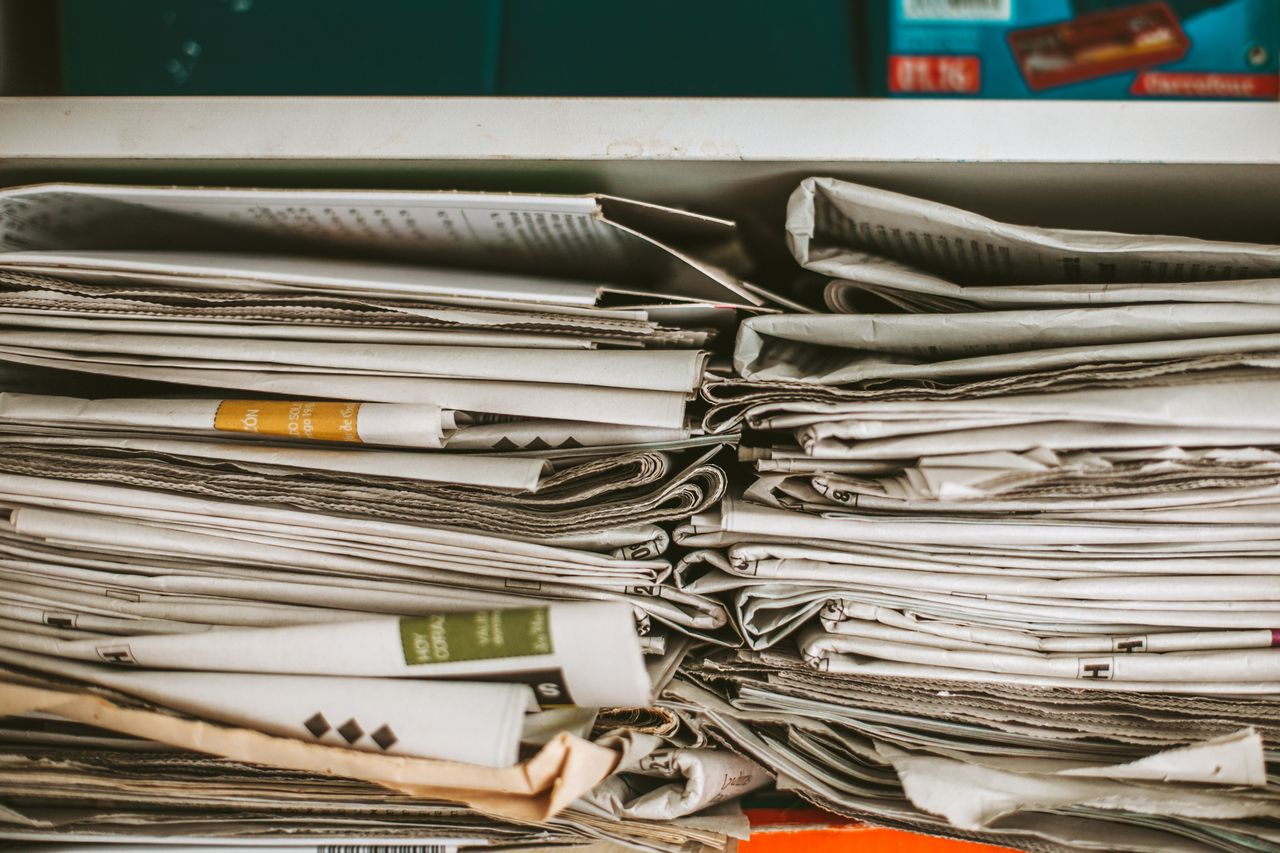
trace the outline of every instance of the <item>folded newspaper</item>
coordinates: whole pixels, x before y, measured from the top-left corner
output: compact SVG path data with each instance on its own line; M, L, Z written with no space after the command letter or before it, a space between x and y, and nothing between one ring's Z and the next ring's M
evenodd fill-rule
M793 255L803 267L831 278L825 294L830 307L840 312L863 291L901 308L941 313L978 307L995 308L1042 306L1223 301L1260 305L1274 304L1280 292L1280 247L1185 238L1033 227L999 222L965 210L877 188L821 177L804 180L787 205L786 238Z
M442 800L415 796L372 782L241 762L193 752L80 724L34 716L10 718L0 728L0 789L7 802L0 814L0 826L6 837L31 844L56 842L64 849L81 842L177 849L205 846L263 846L288 842L313 847L386 845L394 848L571 845L600 841L657 853L723 850L746 833L746 820L731 804L717 800L741 790L741 786L719 784L723 778L760 773L748 760L721 751L673 749L653 742L619 744L625 755L610 783L544 821L502 816ZM661 817L634 817L624 811L679 797L679 806L660 810ZM665 784L646 794L614 794L620 785L642 783L656 777Z
M346 290L359 293L431 293L433 289L420 264L435 263L451 269L515 270L524 277L506 288L489 276L463 279L446 272L436 291L447 297L535 302L591 307L607 292L620 291L638 304L672 302L764 304L760 289L719 268L714 261L734 255L734 226L725 220L618 197L416 191L293 190L75 184L43 184L0 190L0 267L30 272L70 271L85 279L136 284L206 282L242 291L246 279L260 287ZM329 262L335 248L387 258L375 263L350 260L334 268ZM384 267L391 260L415 262Z

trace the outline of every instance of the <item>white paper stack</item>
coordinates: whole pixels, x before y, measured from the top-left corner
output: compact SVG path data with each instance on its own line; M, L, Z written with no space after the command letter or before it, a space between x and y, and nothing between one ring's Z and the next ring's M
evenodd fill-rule
M1275 844L1280 795L1272 774L1280 691L1280 471L1280 247L1011 226L946 206L830 179L810 179L792 195L787 238L800 264L827 277L825 301L840 314L759 316L743 321L735 350L736 377L707 384L709 431L746 427L740 456L753 474L715 510L695 515L674 536L691 551L673 571L681 590L725 598L751 652L723 653L687 663L668 693L713 720L710 726L822 804L891 824L969 832L1006 843L1135 850L1242 849ZM1203 727L1205 706L1218 724Z
M726 555L688 558L676 576L689 592L733 591L735 607L751 645L764 648L822 612L823 637L808 635L803 652L822 668L907 664L997 677L1016 676L1089 686L1120 683L1136 690L1268 691L1276 683L1271 633L1280 603L1271 563L1280 553L1280 374L1276 357L1280 318L1268 303L1192 301L1195 283L1182 283L1183 300L957 313L788 315L748 318L739 333L735 366L756 400L736 413L754 433L743 456L757 467L755 482L685 528L682 544L729 544ZM1169 279L1188 274L1228 279L1261 274L1280 262L1280 248L1167 238L1026 229L870 188L816 178L805 182L792 199L788 231L797 259L813 270L842 275L838 287L858 285L870 253L959 278L971 286L1051 288L1065 277Z
M344 775L522 820L553 817L624 763L618 746L586 743L597 708L643 709L653 701L645 654L660 660L669 636L729 641L733 630L722 602L672 586L668 525L714 506L727 490L726 474L712 459L733 437L702 435L692 409L709 368L710 348L740 313L768 312L762 292L705 261L733 249L732 223L621 199L424 192L279 191L49 185L0 191L0 715L52 715L234 760ZM645 815L675 820L729 798L729 781L696 795L655 798ZM639 827L593 832L671 850L699 837L694 826L664 836ZM571 824L570 837L628 816L629 798L612 797ZM700 780L741 775L729 757L680 765ZM701 840L715 848L728 843L718 824ZM757 787L766 777L752 764L747 776ZM25 764L11 749L0 763Z
M368 410L364 426L329 440L448 449L512 451L682 442L692 438L685 407L703 382L708 344L742 312L768 311L765 292L706 261L733 254L733 224L698 214L602 196L553 196L435 192L284 191L39 184L0 192L0 357L5 363L288 398L436 407L441 421L421 431L379 430ZM95 425L130 430L163 427L150 416ZM193 429L234 431L199 418ZM253 402L262 397L237 393L233 398Z

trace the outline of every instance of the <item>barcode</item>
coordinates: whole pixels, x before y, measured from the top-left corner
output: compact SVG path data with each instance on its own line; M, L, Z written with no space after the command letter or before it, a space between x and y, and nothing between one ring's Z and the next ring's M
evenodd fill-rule
M909 20L1008 21L1011 17L1011 0L902 0L902 17Z
M458 847L450 845L420 844L371 844L367 845L326 845L315 848L318 853L457 853Z

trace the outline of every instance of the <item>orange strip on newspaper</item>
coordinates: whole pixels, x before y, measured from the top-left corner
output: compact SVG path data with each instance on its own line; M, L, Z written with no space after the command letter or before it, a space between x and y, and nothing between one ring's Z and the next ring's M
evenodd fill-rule
M215 413L214 429L222 431L248 432L280 437L361 443L356 424L361 403L353 402L273 401L223 400Z

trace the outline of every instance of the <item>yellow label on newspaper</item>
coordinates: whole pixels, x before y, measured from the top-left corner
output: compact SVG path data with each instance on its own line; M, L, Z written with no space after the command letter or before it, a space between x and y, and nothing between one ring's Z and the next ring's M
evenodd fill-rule
M214 428L218 430L257 433L265 435L328 441L362 442L356 429L360 403L354 402L278 401L223 400L215 413Z

